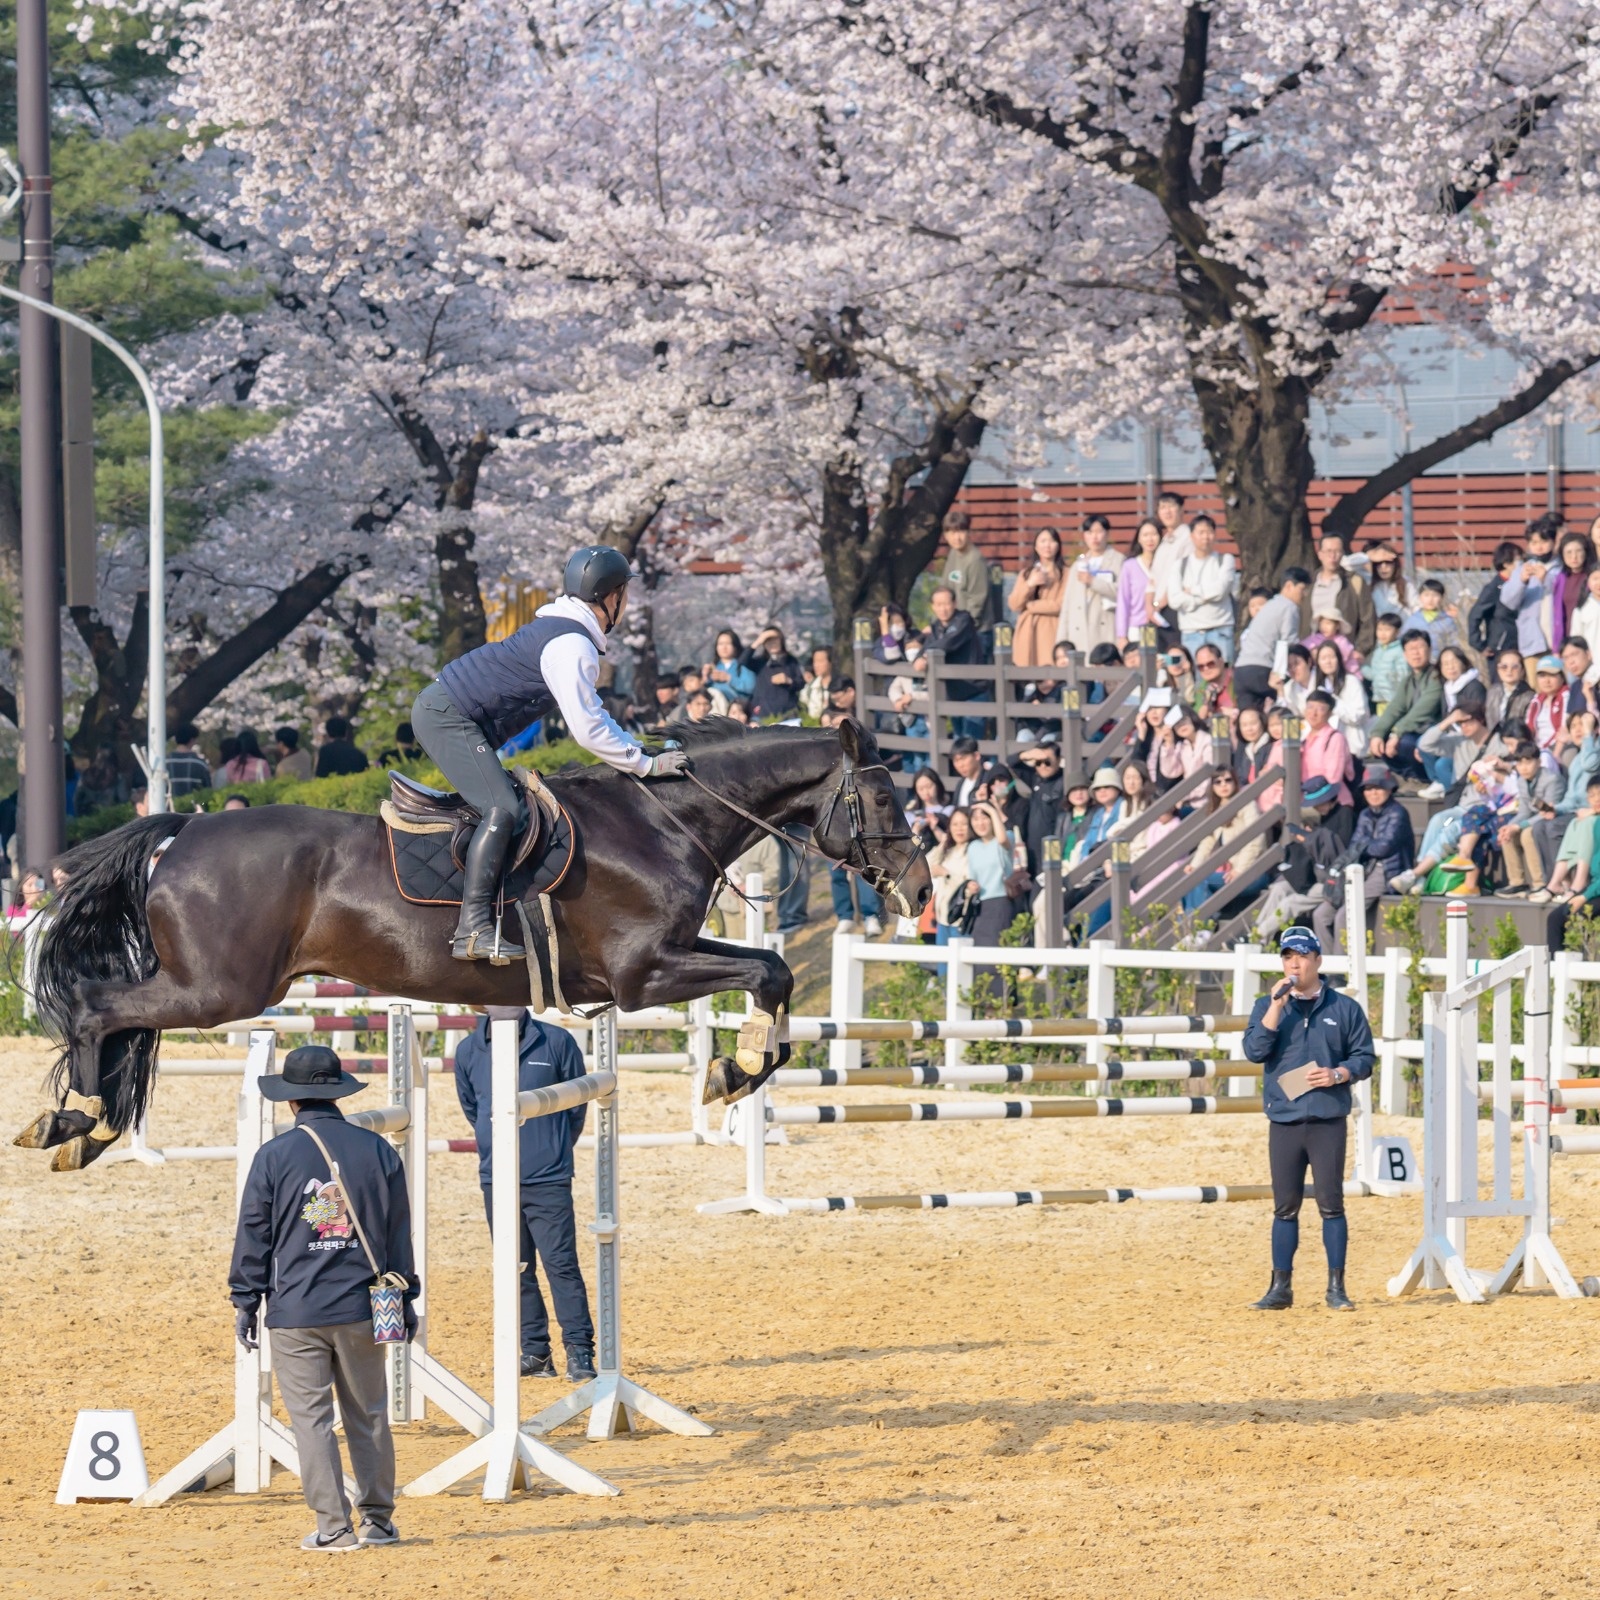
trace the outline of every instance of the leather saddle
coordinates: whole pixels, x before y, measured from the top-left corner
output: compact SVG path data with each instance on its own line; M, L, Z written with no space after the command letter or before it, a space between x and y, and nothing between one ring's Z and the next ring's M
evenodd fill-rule
M463 869L466 850L483 814L456 792L431 788L395 771L390 771L389 805L402 822L426 828L450 827L449 855L456 869ZM549 823L536 785L527 781L529 775L517 770L518 786L524 789L529 822L522 834L514 842L505 871L506 879L538 854L549 832Z

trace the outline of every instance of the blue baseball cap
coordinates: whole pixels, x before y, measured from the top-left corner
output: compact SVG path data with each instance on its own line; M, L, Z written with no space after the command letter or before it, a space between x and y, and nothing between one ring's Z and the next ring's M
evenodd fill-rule
M1279 945L1280 955L1291 952L1309 955L1322 955L1322 947L1318 936L1308 927L1297 925L1284 929L1280 935Z

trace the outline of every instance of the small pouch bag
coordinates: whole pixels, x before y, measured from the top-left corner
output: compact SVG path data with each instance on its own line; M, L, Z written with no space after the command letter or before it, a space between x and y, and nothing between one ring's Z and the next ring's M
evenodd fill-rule
M377 1280L369 1288L374 1342L378 1344L404 1343L407 1337L404 1313L404 1293L408 1285L405 1276L395 1272L379 1273L375 1256L353 1206L349 1192L344 1189L337 1165L321 1138L308 1125L300 1128L311 1138L329 1166L330 1177L339 1183L346 1211Z

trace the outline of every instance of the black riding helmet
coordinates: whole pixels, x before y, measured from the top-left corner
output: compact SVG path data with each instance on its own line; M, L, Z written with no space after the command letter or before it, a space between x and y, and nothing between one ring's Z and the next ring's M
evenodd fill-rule
M632 575L628 560L615 548L603 545L579 547L570 557L564 570L563 594L597 604L627 585Z

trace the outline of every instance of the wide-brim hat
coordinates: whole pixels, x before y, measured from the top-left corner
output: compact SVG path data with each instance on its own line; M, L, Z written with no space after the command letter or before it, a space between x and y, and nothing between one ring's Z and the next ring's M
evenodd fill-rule
M262 1075L258 1081L262 1096L271 1101L333 1100L353 1094L365 1086L362 1081L344 1070L337 1054L329 1046L305 1045L286 1053L281 1073Z
M1380 788L1393 792L1398 786L1398 780L1392 770L1386 766L1374 764L1364 768L1360 785L1361 789Z

